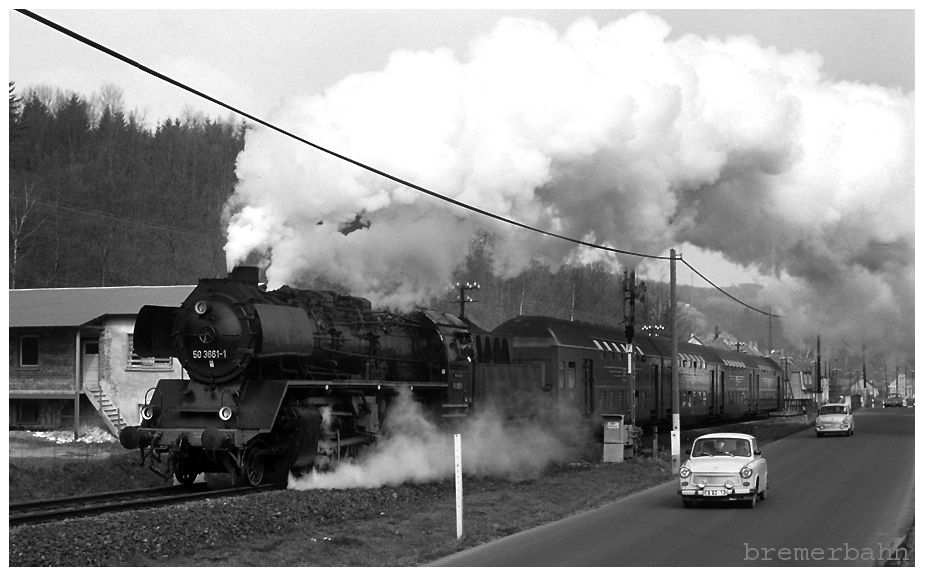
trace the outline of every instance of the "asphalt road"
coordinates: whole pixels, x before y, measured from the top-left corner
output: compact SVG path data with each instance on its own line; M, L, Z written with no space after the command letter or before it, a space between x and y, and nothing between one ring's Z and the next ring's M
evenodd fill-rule
M817 438L811 429L762 447L769 466L769 496L752 510L736 503L700 505L692 509L683 509L675 480L595 510L455 554L434 564L438 566L596 566L759 566L880 566L895 550L914 518L914 411L910 409L866 409L856 414L855 436Z

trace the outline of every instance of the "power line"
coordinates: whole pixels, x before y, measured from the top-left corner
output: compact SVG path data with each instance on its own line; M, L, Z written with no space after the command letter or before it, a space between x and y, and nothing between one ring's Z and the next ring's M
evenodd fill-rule
M85 224L96 225L116 228L129 232L136 232L140 229L147 229L153 233L166 233L189 241L215 243L215 238L209 235L178 228L118 216L106 213L93 211L69 205L37 199L28 199L15 195L10 195L10 199L14 204L24 206L32 203L31 210L50 216L61 217Z
M742 301L718 286L701 273L694 268L691 264L684 260L682 255L682 257L677 258L695 273L717 290L729 298L751 310L770 317L780 318L784 318L784 317L767 312L754 307Z
M659 260L671 260L670 256L653 255L618 249L584 241L537 228L508 218L443 195L358 161L317 144L234 107L123 55L84 36L45 18L29 10L17 9L16 11L45 25L153 76L277 132L358 167L448 203L464 209L513 226L576 244L608 252ZM679 257L688 267L721 293L749 309L765 315L778 316L753 307L731 295L701 274L688 263Z

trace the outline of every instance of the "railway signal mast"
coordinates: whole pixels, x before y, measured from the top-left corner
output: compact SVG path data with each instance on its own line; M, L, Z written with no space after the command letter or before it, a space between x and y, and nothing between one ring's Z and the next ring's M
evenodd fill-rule
M636 420L636 395L634 358L635 354L634 336L635 332L635 308L637 300L643 302L645 298L646 287L644 282L637 285L635 268L632 272L624 271L623 289L624 293L624 311L625 333L627 340L627 371L630 394L630 424L635 426Z

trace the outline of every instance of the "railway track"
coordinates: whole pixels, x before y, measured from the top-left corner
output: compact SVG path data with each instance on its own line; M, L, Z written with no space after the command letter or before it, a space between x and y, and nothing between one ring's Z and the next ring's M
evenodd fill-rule
M9 507L9 526L40 523L57 520L97 515L101 513L141 509L221 497L235 496L260 492L285 489L286 483L267 484L256 487L242 487L223 489L210 489L207 483L196 483L189 486L182 485L149 489L121 491L22 503L11 503Z

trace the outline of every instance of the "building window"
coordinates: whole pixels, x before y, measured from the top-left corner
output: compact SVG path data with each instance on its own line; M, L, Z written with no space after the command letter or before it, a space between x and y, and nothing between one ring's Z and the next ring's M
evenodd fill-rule
M39 424L39 407L37 402L23 402L19 404L18 417L18 424Z
M173 369L173 357L141 357L135 353L133 345L133 334L127 334L129 356L127 369L150 370L163 370L168 371Z
M20 367L37 367L39 364L39 337L35 335L25 335L20 337Z

